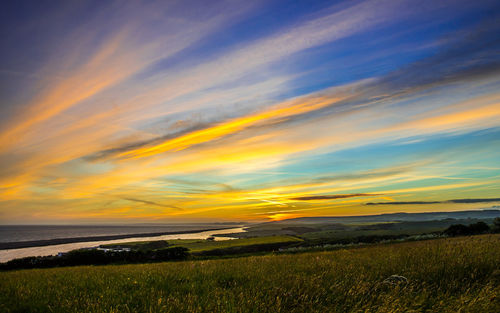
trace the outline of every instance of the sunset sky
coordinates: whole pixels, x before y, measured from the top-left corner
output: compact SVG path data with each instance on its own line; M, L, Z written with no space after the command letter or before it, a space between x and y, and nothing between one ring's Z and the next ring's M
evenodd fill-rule
M362 215L395 212L449 211L500 206L500 7L497 1L267 1L181 1L11 1L1 6L0 32L0 224L189 222L210 221L262 221L304 216Z

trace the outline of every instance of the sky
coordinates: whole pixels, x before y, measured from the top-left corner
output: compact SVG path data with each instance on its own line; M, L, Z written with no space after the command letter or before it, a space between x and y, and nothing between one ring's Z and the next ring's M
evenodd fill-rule
M364 215L397 212L453 211L500 206L500 6L497 1L408 1L369 0L363 1L217 1L17 1L3 3L0 19L0 224L158 223L224 221L267 221L306 216Z

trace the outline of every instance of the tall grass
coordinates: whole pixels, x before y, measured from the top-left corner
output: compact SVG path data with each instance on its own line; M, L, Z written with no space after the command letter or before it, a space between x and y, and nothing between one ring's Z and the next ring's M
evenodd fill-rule
M500 235L485 235L480 236L372 246L355 249L295 254L256 256L243 258L131 265L97 266L13 271L0 273L0 312L7 312L482 312L500 312ZM384 279L393 274L405 276L409 282L395 285L383 283Z

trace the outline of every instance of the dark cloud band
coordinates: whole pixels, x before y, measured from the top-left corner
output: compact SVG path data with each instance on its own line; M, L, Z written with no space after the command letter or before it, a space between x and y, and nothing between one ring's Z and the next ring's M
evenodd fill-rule
M126 197L122 198L124 200L141 203L156 206L168 208L172 208L175 209L182 210L181 208L171 205L167 205L158 203L156 202L145 200L138 199L132 198L124 198Z
M443 201L410 201L404 202L406 201L386 202L371 202L364 204L367 205L423 205L432 204L455 203L481 203L496 202L500 202L500 198L481 198L479 199L455 199Z

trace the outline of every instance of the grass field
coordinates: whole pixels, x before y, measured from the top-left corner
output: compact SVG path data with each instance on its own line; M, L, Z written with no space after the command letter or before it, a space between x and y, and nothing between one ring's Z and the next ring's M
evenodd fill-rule
M185 239L167 240L169 247L185 247L192 253L207 251L215 249L223 249L256 245L262 245L284 243L301 242L302 240L296 237L290 236L268 236L266 237L259 237L238 239L219 241L213 241L197 239ZM132 248L150 244L150 242L132 242L126 243L105 245L102 247L113 247L117 246L124 247L128 247Z
M446 219L442 220L423 221L381 222L351 222L342 224L338 223L301 223L297 222L293 223L286 223L286 221L277 223L267 223L255 225L247 227L245 232L234 234L227 234L223 236L245 238L261 236L282 235L292 235L311 240L323 239L332 240L353 238L361 236L382 236L413 235L417 235L426 233L441 232L454 224L462 224L467 225L481 221L492 224L493 219Z
M199 240L195 242L182 242L182 240L174 241L176 240L170 242L175 246L179 246L183 247L188 248L190 252L199 252L206 251L214 249L224 249L234 247L240 247L254 245L262 245L279 243L292 242L299 242L303 240L295 237L289 236L269 236L267 237L260 237L240 239L221 241L215 241Z
M254 256L242 258L129 265L92 266L0 272L0 312L482 312L500 312L500 235L483 235L479 236L371 246L356 249L296 254ZM383 283L384 279L393 274L404 275L409 282L395 285Z

